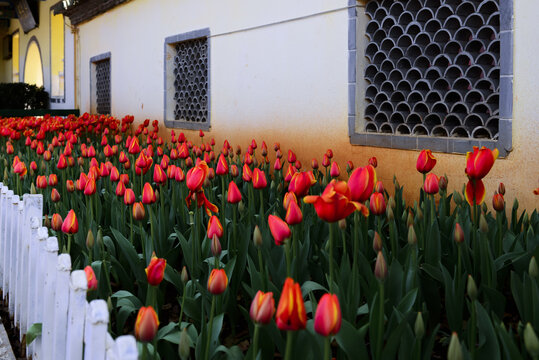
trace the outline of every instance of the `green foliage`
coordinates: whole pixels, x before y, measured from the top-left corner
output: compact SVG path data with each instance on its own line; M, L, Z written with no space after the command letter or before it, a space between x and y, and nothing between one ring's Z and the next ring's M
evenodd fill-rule
M38 87L34 85L23 83L0 83L0 109L45 109L49 107L49 94L44 89L44 87Z

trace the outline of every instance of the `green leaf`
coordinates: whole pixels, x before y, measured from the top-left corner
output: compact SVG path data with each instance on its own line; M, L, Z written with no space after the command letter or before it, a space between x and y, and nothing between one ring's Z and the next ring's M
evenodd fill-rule
M517 345L514 341L513 338L507 331L503 325L503 323L501 323L495 327L504 351L505 357L506 359L519 360L523 359L522 355L521 355Z
M140 284L144 284L146 280L146 276L144 272L145 265L139 257L135 249L131 243L117 230L111 227L111 230L120 248L122 253L126 258L133 273L135 277Z
M477 314L477 325L479 329L479 339L480 345L482 341L482 337L484 342L483 344L479 346L478 352L480 353L482 358L493 360L500 360L500 350L496 335L490 318L483 306L479 302L475 301Z
M317 290L321 290L327 293L327 289L323 286L313 281L306 281L301 287L302 292L302 296L305 298L309 293Z
M42 323L35 323L31 325L26 334L26 341L27 345L31 344L35 339L36 337L41 336L42 332Z
M407 293L402 299L398 305L397 308L401 313L405 314L409 312L412 308L416 300L418 292L418 288L415 288Z
M340 347L347 355L349 359L367 359L369 358L366 346L363 338L358 331L352 324L347 321L343 319L341 324L341 328L339 332L335 337L335 339Z

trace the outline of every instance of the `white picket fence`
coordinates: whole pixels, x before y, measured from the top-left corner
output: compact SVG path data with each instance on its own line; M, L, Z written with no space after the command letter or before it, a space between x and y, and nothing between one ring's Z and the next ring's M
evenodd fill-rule
M63 359L76 360L136 360L138 356L136 340L132 335L121 336L114 340L108 332L109 313L106 301L100 300L86 301L87 282L84 270L71 271L71 257L67 254L58 254L58 242L56 237L49 237L47 227L42 227L43 207L43 196L26 194L21 199L0 182L0 284L3 300L8 302L10 316L13 316L13 322L20 330L21 340L33 323L42 323L42 335L38 337L26 349L27 358L31 356L34 360L59 360Z

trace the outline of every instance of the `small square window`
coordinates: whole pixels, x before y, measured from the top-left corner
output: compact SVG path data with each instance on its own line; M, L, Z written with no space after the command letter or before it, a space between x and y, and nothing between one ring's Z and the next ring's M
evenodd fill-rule
M91 90L91 112L101 114L111 114L111 64L110 60L111 58L110 53L104 53L106 54L99 55L90 59L91 70L90 72L91 80L90 78Z
M165 126L189 129L202 129L206 130L210 127L209 94L209 28L165 38Z

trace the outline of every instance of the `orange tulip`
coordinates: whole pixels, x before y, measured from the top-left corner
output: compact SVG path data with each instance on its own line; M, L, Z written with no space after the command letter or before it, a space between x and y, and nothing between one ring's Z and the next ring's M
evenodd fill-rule
M92 267L88 265L84 269L86 275L87 281L87 290L89 291L93 290L97 290L98 282Z
M228 284L228 278L224 269L213 269L210 274L208 279L207 288L210 293L214 295L219 295L223 293L226 289Z
M291 237L291 231L287 223L282 220L278 217L274 215L269 215L268 220L270 231L274 239L276 245L283 245L287 239Z
M277 327L281 330L295 331L305 328L307 319L306 316L306 312L304 302L302 296L300 285L291 278L287 278L285 282L276 313L276 319Z
M252 183L253 181L253 188L258 189L262 189L266 187L267 186L267 182L265 174L265 172L257 168L255 168L253 172Z
M370 209L371 213L375 215L380 215L384 214L386 209L386 205L384 197L382 193L373 193L370 198L370 203L369 201Z
M339 301L336 295L327 293L322 296L318 304L314 320L314 328L317 333L323 336L331 336L336 335L339 331L341 326L342 316Z
M208 239L212 239L215 235L216 237L221 238L223 234L223 228L220 221L218 217L214 215L212 215L209 220L207 230L207 235Z
M493 208L497 211L503 211L504 207L505 209L505 204L504 200L503 195L499 194L500 193L495 193L492 200Z
M50 174L49 177L48 182L49 180L49 186L56 186L58 183L58 179L56 174Z
M36 187L39 189L44 189L46 188L48 184L47 181L47 177L43 175L38 175L36 179Z
M153 189L150 183L146 182L143 188L142 198L142 202L145 204L151 204L155 202L156 201L156 197Z
M312 171L308 171L306 172L299 172L294 174L291 179L288 187L288 191L294 193L298 199L308 194L310 187L316 183L316 180L314 176Z
M61 228L62 232L69 234L73 234L78 232L78 221L75 213L73 209L71 209L68 214L64 220L64 221Z
M242 179L246 182L250 182L252 179L253 174L251 169L250 168L246 162L243 167L242 175Z
M348 184L351 194L351 200L359 202L364 202L369 198L372 193L377 182L376 172L373 166L369 165L363 167L359 167L354 170L351 174L349 179Z
M55 188L53 188L51 192L51 198L52 202L56 203L56 202L60 201L61 197L57 189Z
M129 188L130 189L125 189L124 195L124 204L127 205L131 205L134 203L136 198L135 194L133 190Z
M60 231L62 227L63 221L62 217L58 214L57 213L53 214L51 222L51 228L56 231Z
M133 218L138 221L143 220L145 216L145 211L144 206L142 202L135 202L133 205L132 212Z
M159 325L159 320L157 315L155 311L152 306L146 307L140 307L136 320L135 327L135 336L139 341L144 342L150 342L153 340L157 333Z
M318 215L323 220L329 222L335 222L345 218L358 209L364 216L368 216L369 211L363 204L350 200L351 194L350 190L346 182L333 179L327 186L321 196L307 196L304 198L304 202L313 204Z
M275 303L272 292L265 293L259 290L256 294L251 304L250 311L250 316L253 321L258 324L268 324L271 320L275 311Z
M431 173L426 176L425 181L423 187L424 191L428 194L434 194L438 193L439 189L439 180L438 178L435 174Z
M71 193L74 192L75 188L75 186L73 180L66 180L66 187L67 191Z
M465 171L470 179L481 179L486 176L492 167L499 154L498 148L493 151L484 147L480 148L473 146L473 152L468 152L466 156L466 167Z
M157 258L154 253L148 266L145 270L147 277L148 283L153 286L158 286L163 279L166 266L166 260L161 258Z
M465 191L465 196L468 203L473 206L475 198L475 204L478 205L482 203L485 197L485 188L483 182L479 179L475 180L471 179L467 183Z
M227 194L227 201L232 204L235 204L240 202L242 198L242 196L239 189L234 181L230 181Z
M219 157L216 169L216 175L225 175L229 173L229 169L228 162L222 152Z
M286 212L285 221L290 225L294 225L299 224L303 220L303 216L300 208L297 203L298 202L292 201L291 201Z
M435 165L436 163L436 159L432 154L431 150L426 149L428 150L422 150L418 156L418 158L416 164L416 168L418 172L425 174L431 171Z
M291 202L296 202L297 204L297 199L295 194L294 193L289 191L284 195L283 202L283 206L285 210L288 210L289 206Z

